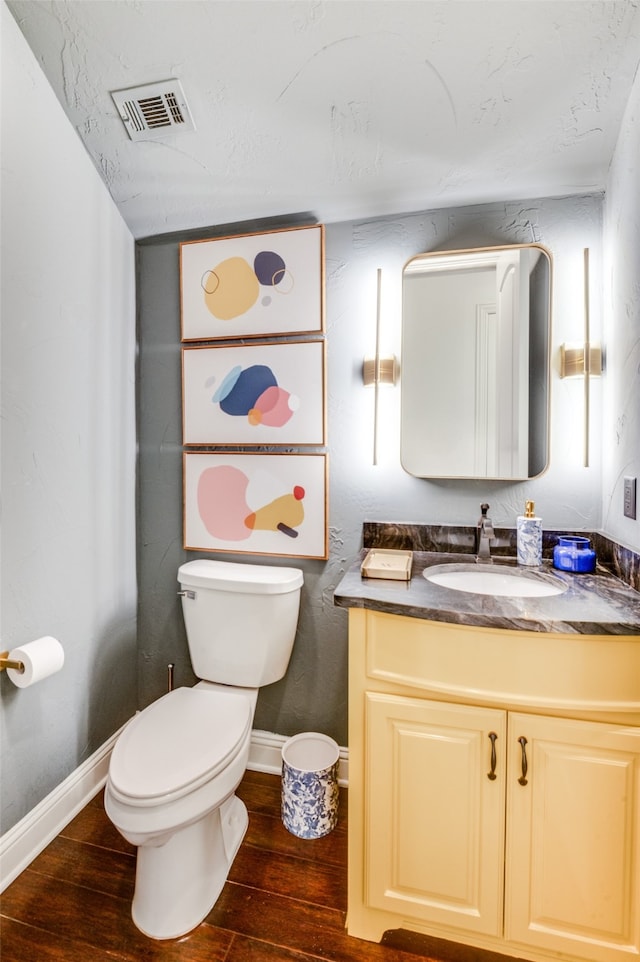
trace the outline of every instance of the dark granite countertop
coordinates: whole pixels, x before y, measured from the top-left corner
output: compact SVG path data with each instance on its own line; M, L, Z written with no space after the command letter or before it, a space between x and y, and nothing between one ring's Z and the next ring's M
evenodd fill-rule
M366 554L364 549L361 556L348 570L336 588L334 595L334 605L347 608L362 608L428 620L471 626L544 632L610 635L640 635L640 594L599 565L594 574L574 574L556 570L549 561L535 569L519 569L511 558L496 559L491 567L498 568L504 565L515 568L526 578L528 570L552 575L568 585L563 594L547 597L497 597L449 589L430 582L423 575L424 568L436 565L475 563L475 555L414 551L411 581L405 582L361 577L360 564Z

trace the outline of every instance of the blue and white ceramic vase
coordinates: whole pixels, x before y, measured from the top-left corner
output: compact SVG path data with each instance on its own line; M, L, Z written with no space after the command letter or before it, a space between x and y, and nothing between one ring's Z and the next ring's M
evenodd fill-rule
M289 739L282 748L282 763L281 810L283 824L288 831L301 838L308 839L320 838L332 831L337 823L339 795L338 776L339 747L334 740L323 734L310 732L297 735Z

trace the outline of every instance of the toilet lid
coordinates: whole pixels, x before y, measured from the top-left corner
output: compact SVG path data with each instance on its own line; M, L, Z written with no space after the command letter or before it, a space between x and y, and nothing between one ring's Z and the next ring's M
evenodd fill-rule
M250 727L252 715L250 699L238 693L213 692L192 688L178 688L159 699L134 718L118 739L111 756L109 774L110 782L118 792L133 799L151 799L182 794L213 777L235 753Z

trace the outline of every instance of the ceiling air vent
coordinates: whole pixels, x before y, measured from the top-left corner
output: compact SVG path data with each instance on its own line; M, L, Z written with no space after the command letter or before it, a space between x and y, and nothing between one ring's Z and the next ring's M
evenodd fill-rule
M159 139L182 131L195 130L195 125L179 80L171 80L110 92L131 140Z

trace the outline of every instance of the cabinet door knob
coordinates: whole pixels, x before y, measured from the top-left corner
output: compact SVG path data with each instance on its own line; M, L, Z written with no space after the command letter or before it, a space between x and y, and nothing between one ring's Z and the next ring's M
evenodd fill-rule
M522 756L521 757L521 769L522 773L517 782L524 787L527 783L527 779L526 777L528 769L526 750L527 740L524 736L518 737L518 742L520 743Z
M488 736L491 742L491 770L487 775L488 779L492 781L496 779L496 767L497 763L496 750L496 741L498 737L495 732L490 732Z

